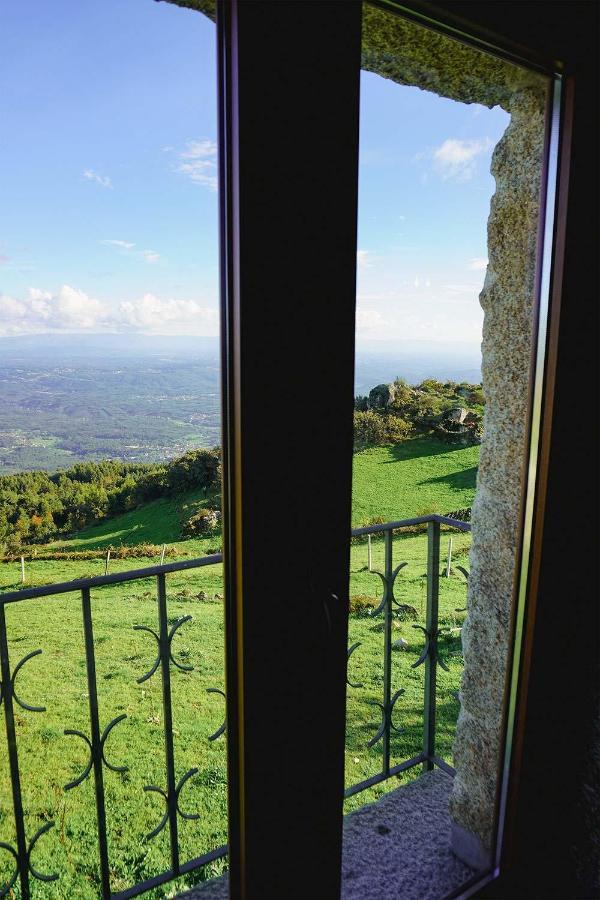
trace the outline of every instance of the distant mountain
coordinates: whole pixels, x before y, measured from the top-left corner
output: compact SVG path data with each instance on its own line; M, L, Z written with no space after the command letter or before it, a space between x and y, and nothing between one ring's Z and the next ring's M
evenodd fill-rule
M112 366L115 361L126 364L142 359L159 359L175 363L186 361L204 363L218 361L220 350L219 338L213 337L149 335L133 334L47 334L0 338L0 367L52 363L102 366L104 362ZM470 343L421 341L375 342L361 342L357 345L355 383L356 393L365 393L377 383L392 381L397 376L403 377L411 384L429 377L448 380L479 382L481 378L481 354L479 345Z
M80 460L111 458L140 462L165 460L198 446L210 447L220 443L220 348L218 338L129 334L72 335L56 334L0 338L0 474L41 468L54 471ZM399 342L359 346L356 359L355 394L367 394L372 387L400 376L413 385L428 377L475 383L480 382L480 355L478 346L424 342Z
M136 333L121 334L43 334L0 338L0 366L7 366L60 361L84 365L91 360L96 367L106 360L111 364L116 360L123 362L145 359L166 358L174 362L194 359L204 361L209 357L218 357L220 350L219 338L212 337L148 335Z
M481 383L481 352L479 344L452 342L448 343L421 341L374 342L358 343L356 352L355 375L355 395L366 395L371 388L380 383L389 383L399 376L411 384L416 384L427 378L435 378L442 381L450 380L460 382Z

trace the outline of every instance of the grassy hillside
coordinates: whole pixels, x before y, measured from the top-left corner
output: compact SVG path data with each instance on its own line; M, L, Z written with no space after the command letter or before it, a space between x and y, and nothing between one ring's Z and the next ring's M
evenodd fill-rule
M19 743L28 834L52 817L57 825L36 844L34 865L43 872L61 872L60 882L34 886L34 898L94 898L99 895L92 779L66 793L62 787L82 772L87 754L81 740L63 735L66 727L88 732L88 704L79 596L74 594L13 604L6 611L12 663L41 647L44 655L28 662L19 675L19 688L26 701L48 707L45 713L18 712ZM107 758L116 765L127 764L127 773L105 773L113 890L120 890L169 866L166 831L151 842L143 839L163 815L160 797L143 792L143 785L165 786L160 675L140 685L135 681L151 666L156 647L148 634L132 629L139 623L156 629L155 580L147 579L95 590L92 596L102 725L124 712L128 717L113 730L107 743ZM191 673L172 669L177 776L193 766L199 770L182 791L182 809L202 815L198 821L180 821L180 846L183 859L213 848L226 840L226 747L224 738L211 742L208 738L221 724L224 710L222 697L206 689L224 688L222 580L221 565L168 575L169 622L189 613L193 617L175 637L173 648L177 661L195 666ZM353 525L377 516L396 520L429 511L445 512L472 503L479 448L451 449L432 439L419 438L394 447L363 450L354 456ZM352 543L349 591L354 610L349 623L349 645L361 641L349 664L349 678L361 687L348 688L346 784L351 785L375 773L381 766L381 742L369 750L367 743L379 724L376 702L381 699L383 646L382 623L357 609L381 598L380 577L368 571L366 543ZM394 563L407 562L394 587L396 599L415 608L408 621L394 620L394 639L403 638L406 649L393 653L392 688L406 690L396 706L393 720L405 730L392 734L392 758L395 763L417 754L423 743L423 667L411 669L423 647L423 634L412 626L425 622L427 538L423 533L394 536ZM162 499L89 528L51 547L74 551L144 543L174 546L176 557L202 556L221 542L217 536L180 541L181 524L205 501L201 491ZM461 674L460 635L466 592L465 579L457 572L440 582L440 626L450 630L442 637L441 652L451 671L439 671L437 733L439 755L449 761L458 707L455 695ZM63 581L104 573L104 559L38 560L27 562L28 584ZM14 842L5 734L0 730L0 841ZM348 812L420 773L416 770L348 800ZM20 562L0 564L0 591L19 587ZM111 560L111 572L135 569L152 563L142 556ZM470 534L454 534L454 562L467 563ZM191 876L148 894L149 900L160 900L195 882ZM310 565L314 536L308 534L305 544L295 548L299 569ZM383 540L373 540L373 569L383 567ZM0 887L10 872L11 857L0 853ZM224 863L216 862L196 878L221 872ZM299 735L298 740L313 741L312 735Z
M353 494L352 525L356 526L376 516L381 516L388 520L412 517L427 512L446 512L471 505L474 494L479 453L479 446L453 449L432 438L422 437L393 446L371 448L355 453L353 467ZM83 530L69 539L54 542L49 546L59 549L82 550L120 545L178 543L178 549L187 552L215 545L215 540L181 540L181 524L206 500L201 490L178 496L156 500L141 507Z
M443 513L471 505L474 496L480 447L476 446L454 449L431 437L420 437L393 446L371 448L355 453L353 471L353 497L352 520L355 526L375 516L381 516L388 520L406 518L430 512Z
M70 538L53 542L50 546L59 549L82 550L115 546L122 544L132 546L143 543L161 544L179 542L193 545L198 542L181 541L181 528L184 521L206 502L206 496L202 490L188 492L179 496L163 498L149 503L139 508L112 518L103 519L96 525L88 527Z

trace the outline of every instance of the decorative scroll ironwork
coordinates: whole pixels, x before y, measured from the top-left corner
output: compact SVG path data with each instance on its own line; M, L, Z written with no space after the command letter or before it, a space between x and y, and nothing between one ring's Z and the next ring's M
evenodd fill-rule
M392 721L392 714L394 706L399 697L404 693L404 689L400 689L392 695L392 643L393 609L394 605L401 606L394 596L394 587L399 573L408 565L405 561L393 568L393 533L390 528L384 531L384 571L373 570L373 574L380 576L383 586L383 595L379 606L370 613L373 618L384 612L384 666L383 702L371 701L371 704L379 707L382 717L380 725L375 735L367 744L370 749L383 738L382 763L382 774L388 778L390 771L391 747L391 733L392 729L400 734L401 729L397 728Z
M71 729L64 732L82 739L90 752L82 773L65 787L70 790L85 781L93 769L101 883L98 891L103 900L114 900L118 897L133 897L161 884L166 884L183 872L192 872L227 854L227 846L221 846L180 865L176 821L178 815L185 819L198 819L198 813L189 813L180 808L180 795L184 785L198 770L189 770L176 784L174 770L173 731L169 674L170 662L184 672L193 668L174 658L171 652L171 642L178 629L190 616L178 620L169 628L166 615L165 576L167 572L183 571L221 563L222 555L216 555L68 582L0 593L0 706L5 719L16 838L14 845L0 841L0 849L13 857L15 868L5 883L0 884L0 897L12 896L18 884L22 900L29 900L31 893L30 881L32 877L48 883L59 877L39 872L32 863L31 857L38 840L53 827L54 822L46 822L29 842L26 835L15 722L15 707L31 712L44 712L46 707L32 705L20 697L15 687L16 678L26 663L42 651L37 650L24 656L11 674L5 613L6 605L36 597L43 598L59 594L81 594L90 723L89 734ZM95 587L128 582L152 576L156 576L158 587L159 631L153 634L159 646L159 655L150 672L139 680L145 680L161 666L167 772L167 790L163 791L155 786L148 786L148 790L161 793L167 804L166 820L161 821L160 831L168 821L170 825L171 867L166 871L115 894L111 893L103 772L105 766L116 773L126 771L127 767L114 765L106 759L105 746L111 731L127 716L121 715L112 720L101 733L100 729L96 675L95 649L90 590Z
M16 706L28 712L44 712L45 706L35 706L18 696L15 685L18 674L28 661L42 652L37 650L24 656L11 673L5 616L6 604L55 595L81 593L90 719L90 733L68 729L65 734L78 736L87 745L90 755L81 774L65 787L72 789L94 774L101 883L100 894L104 900L137 896L152 887L166 884L184 872L189 873L227 854L227 848L223 846L180 864L176 820L197 820L200 815L181 810L181 790L199 770L192 768L176 781L173 739L173 722L170 686L170 665L187 673L194 668L175 659L172 650L173 637L190 616L185 616L168 627L165 582L167 573L194 569L223 562L220 553L211 556L58 584L44 585L0 594L0 706L5 719L16 837L14 845L0 841L0 849L12 857L15 867L5 884L0 885L0 897L9 896L17 884L22 900L30 900L30 878L52 883L58 876L37 871L30 860L38 841L55 825L53 821L46 822L29 841L26 835L14 714ZM149 631L157 642L158 654L149 671L137 679L138 683L146 682L157 670L161 672L167 784L165 790L153 784L144 786L146 793L159 793L165 804L165 810L157 827L148 836L148 840L163 831L168 822L170 833L171 866L149 880L140 882L116 894L111 894L103 774L104 766L115 772L126 772L126 766L115 766L106 759L105 746L112 729L127 717L119 715L100 731L90 590L104 585L125 583L148 577L157 577L158 630L138 625L137 630ZM353 534L377 533L385 537L385 565L383 573L377 572L383 583L384 593L373 617L384 613L384 682L382 702L372 702L381 711L381 722L367 746L373 747L383 741L383 764L380 772L345 791L347 797L421 764L445 766L435 755L435 684L437 660L430 648L441 632L438 628L437 589L439 573L439 523L454 525L467 532L470 526L433 515L355 530ZM403 605L394 598L394 584L406 563L392 567L392 536L395 529L425 523L428 527L428 585L426 638L431 635L425 658L425 714L423 751L411 758L390 767L390 733L403 731L392 721L395 707L404 690L391 691L392 637L394 609ZM209 739L213 741L226 732L227 719ZM357 642L346 650L348 660L362 642ZM216 688L207 688L208 693L219 693L225 700L225 693ZM350 687L363 687L357 683L347 682ZM467 580L469 573L457 566Z
M144 786L144 791L158 793L163 799L165 803L165 812L158 826L146 835L146 840L150 840L161 832L169 819L172 805L174 805L176 812L183 818L187 820L198 820L201 816L196 813L187 813L179 808L179 795L186 782L194 775L198 773L198 768L192 768L182 776L175 788L173 800L171 802L168 794L159 787L152 785Z
M377 732L367 745L370 748L377 744L382 737L392 729L399 734L404 732L404 729L400 728L393 723L392 716L395 704L400 697L405 693L405 689L398 689L390 699L389 703L383 704L377 701L369 701L370 705L376 706L380 708L382 716L382 720Z
M89 749L89 760L82 774L78 777L64 786L64 790L70 790L79 785L87 778L91 771L94 763L94 755L95 751L92 741L83 733L77 730L71 729L66 729L63 734L78 736L86 743ZM100 738L97 750L101 760L108 769L114 772L121 773L128 770L128 766L114 766L105 758L104 747L105 743L112 729L120 722L127 718L126 714L122 714L111 721L104 730Z
M45 883L49 883L58 879L58 874L47 875L38 871L33 865L31 861L31 855L38 840L55 825L55 821L50 821L40 827L30 842L25 853L25 864L28 871L37 879ZM12 895L12 889L19 877L21 860L17 851L9 844L4 842L0 842L0 848L6 850L14 857L15 863L14 871L8 882L4 886L0 886L0 898L5 896Z
M172 640L179 628L193 617L188 615L176 620L169 630L167 615L166 582L165 572L158 572L157 577L157 592L159 629L157 633L147 626L141 625L134 626L135 630L147 631L155 638L158 650L157 656L153 664L146 674L137 679L138 684L145 683L160 667L161 671L167 786L166 791L155 785L145 785L144 791L161 795L165 802L165 812L157 827L146 836L146 840L150 840L161 832L168 822L170 833L171 867L174 876L180 874L177 815L188 820L198 819L200 815L185 813L179 808L179 795L183 786L198 770L194 768L185 773L176 784L173 732L172 702L170 680L170 664L185 672L193 671L193 667L179 663L172 655Z
M15 681L18 673L27 661L41 654L43 650L39 649L28 654L19 662L15 668L11 678L12 692L12 697L21 708L27 711L34 712L46 712L46 706L32 706L21 700L18 695L15 688ZM0 681L0 704L2 701L2 685Z
M426 640L424 648L418 659L415 663L411 664L411 668L416 669L428 659L438 664L448 673L449 669L439 654L438 643L438 639L440 635L449 631L447 628L429 630L415 623L412 627L423 632Z
M378 570L372 570L372 574L377 574L382 580L384 588L384 593L380 605L374 610L369 614L374 617L378 616L386 607L389 602L397 606L401 606L400 602L396 600L393 592L396 579L400 571L409 564L406 562L401 562L394 570L390 572L383 573Z
M211 735L207 738L211 742L216 740L225 733L227 725L227 719L226 716L221 726ZM221 695L226 702L226 694L222 690L215 688L206 688L207 693L216 693Z
M29 660L41 654L41 648L24 656L11 673L4 604L0 602L0 702L3 706L5 722L17 844L16 850L11 844L0 842L0 847L10 853L15 861L15 869L5 886L0 886L0 897L8 895L19 878L23 898L29 898L29 875L43 882L56 881L58 874L47 875L38 871L31 862L31 855L39 838L54 826L53 820L40 827L29 843L26 836L16 732L13 701L24 710L32 712L44 712L46 708L42 706L33 706L20 699L15 689L15 683L18 673Z
M192 620L192 615L186 615L173 624L167 635L167 649L169 660L178 668L183 671L193 671L193 666L188 666L179 662L173 657L172 650L172 641L175 634L180 627L186 622ZM158 654L150 670L144 675L137 679L138 684L144 683L156 672L161 662L161 640L158 634L150 627L143 625L135 625L132 629L150 633L156 639L158 650Z
M362 642L359 641L355 643L347 649L347 662L353 653L360 647ZM347 685L352 688L361 688L365 685L359 682L353 683L349 679L347 675L346 680Z

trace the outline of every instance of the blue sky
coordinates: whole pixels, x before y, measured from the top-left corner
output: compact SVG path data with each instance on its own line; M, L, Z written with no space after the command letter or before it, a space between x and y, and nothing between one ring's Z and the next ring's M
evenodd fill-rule
M218 327L218 244L216 174L216 73L214 24L198 13L151 0L22 0L2 10L3 49L0 75L0 335L54 331L140 331L150 333L216 334ZM492 150L509 121L503 111L461 105L362 73L357 332L360 340L410 339L479 341L482 317L477 298L485 272L485 226L494 185L488 169Z

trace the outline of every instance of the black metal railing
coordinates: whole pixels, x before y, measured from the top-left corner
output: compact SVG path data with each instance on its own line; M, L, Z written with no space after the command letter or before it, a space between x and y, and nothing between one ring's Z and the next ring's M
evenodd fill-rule
M222 554L205 557L0 594L0 703L4 708L4 713L17 846L0 841L0 848L14 857L14 870L6 884L0 886L0 897L8 895L19 880L22 900L31 897L31 878L46 882L56 881L58 875L39 872L33 865L31 857L37 841L55 825L53 821L46 822L30 839L26 833L21 774L15 717L15 707L31 712L45 712L45 707L31 705L22 700L15 688L16 677L28 660L42 653L39 649L21 659L13 669L10 659L5 610L8 605L34 599L66 594L80 594L84 636L89 712L89 734L66 728L65 734L79 737L88 746L89 758L83 772L65 786L66 792L76 788L93 773L100 873L100 896L105 900L126 900L198 869L227 854L227 846L220 846L197 858L181 862L178 835L178 818L197 820L198 815L182 811L180 804L180 794L185 784L198 770L192 767L177 780L176 776L171 688L171 665L186 672L192 669L173 658L171 646L174 635L190 616L178 619L169 627L167 613L166 574L222 563ZM105 803L104 768L114 772L124 772L128 767L111 764L105 756L105 744L113 728L127 717L123 714L113 719L101 731L96 676L92 598L93 589L151 577L157 580L158 633L144 625L133 626L138 630L149 632L157 642L157 655L151 668L136 681L141 684L151 678L159 668L162 681L162 697L165 750L166 788L147 784L143 790L161 795L166 807L159 824L147 835L147 840L154 838L168 825L171 866L164 872L122 891L112 892ZM225 731L224 723L208 740L213 741Z
M371 613L372 618L383 617L383 688L381 702L375 701L381 712L381 722L366 746L370 749L382 741L382 765L380 771L345 789L347 798L421 764L427 771L437 766L453 776L455 770L436 753L436 715L438 666L448 672L448 667L439 654L439 639L441 632L439 625L440 540L441 526L445 525L464 532L471 532L470 523L439 515L428 515L416 518L352 529L352 537L357 538L376 535L384 539L384 571L372 570L382 579L383 591L379 605ZM422 750L418 754L395 765L391 765L391 740L393 731L400 731L393 722L394 706L405 692L402 687L392 692L392 656L395 607L401 606L394 593L397 576L407 566L406 561L395 564L393 534L404 529L413 529L419 526L427 526L427 593L425 626L415 625L424 634L424 646L418 658L411 666L414 670L424 665L424 713ZM348 659L360 647L360 642L355 642L348 649ZM352 689L363 687L347 679L347 686ZM468 572L460 565L458 568L468 581Z
M29 660L43 652L39 649L28 654L13 667L10 656L5 612L8 605L33 599L68 594L80 595L84 636L89 712L89 734L71 729L65 730L65 734L78 737L88 746L89 758L83 772L64 787L66 791L73 790L93 774L95 798L101 897L105 900L126 900L194 871L227 855L227 846L223 845L193 859L181 861L178 834L178 818L197 819L198 815L181 810L180 799L181 790L198 769L192 768L178 778L176 773L171 685L171 666L188 672L190 668L173 658L171 646L174 635L191 616L179 618L168 627L166 574L221 564L221 554L84 579L0 593L0 703L4 712L16 839L15 845L0 841L0 849L14 857L14 869L7 882L0 886L0 897L10 894L18 880L22 900L31 897L31 878L46 882L55 881L59 876L38 871L31 860L35 845L55 824L49 820L30 837L27 833L21 784L22 780L15 718L16 706L33 713L44 712L46 707L29 705L18 694L15 685L18 673ZM112 731L126 716L122 714L114 718L102 729L98 701L93 616L93 591L97 588L151 577L156 579L158 619L158 632L142 624L133 627L151 634L157 644L157 655L150 669L136 680L141 684L148 680L160 669L165 750L166 787L145 785L143 790L161 795L165 806L162 819L146 838L150 841L168 826L170 854L170 869L121 891L112 892L105 802L104 771L125 772L127 767L113 764L106 757L105 746ZM463 531L471 531L471 524L441 516L428 516L353 529L352 536L383 535L385 551L384 571L379 573L384 587L381 601L373 616L384 616L383 689L380 726L367 746L383 742L382 771L345 790L348 797L420 764L429 769L436 765L450 772L451 768L436 755L435 728L437 668L445 666L438 653L438 596L440 572L440 527L444 524ZM391 765L391 736L395 727L392 718L395 703L404 691L392 692L392 630L395 604L394 584L405 563L393 564L393 534L399 530L426 524L428 541L426 625L423 629L426 645L413 667L425 666L424 708L424 739L421 753L396 765ZM207 740L216 741L226 731L226 720ZM224 695L218 688L208 688L209 692ZM348 649L349 658L358 645Z

